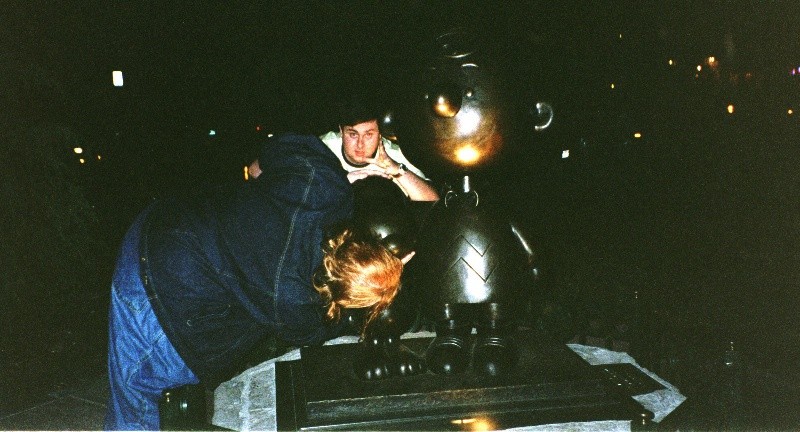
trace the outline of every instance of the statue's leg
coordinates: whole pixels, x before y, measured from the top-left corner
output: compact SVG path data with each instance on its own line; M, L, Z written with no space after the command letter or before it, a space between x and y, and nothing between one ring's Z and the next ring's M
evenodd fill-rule
M431 343L426 353L426 362L428 369L438 374L454 374L463 373L469 365L469 356L470 346L468 345L472 327L471 323L458 322L455 318L437 322L436 327L436 331L437 335Z
M518 350L513 335L517 327L516 321L505 318L499 312L498 304L488 304L488 320L476 323L477 337L473 359L473 370L478 373L494 376L505 374L513 370L518 360Z

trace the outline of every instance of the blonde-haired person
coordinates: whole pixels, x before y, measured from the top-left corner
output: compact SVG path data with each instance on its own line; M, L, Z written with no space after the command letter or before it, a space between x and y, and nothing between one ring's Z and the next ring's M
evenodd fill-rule
M326 318L332 322L340 321L343 308L370 309L362 329L365 330L369 323L391 304L399 289L403 267L413 256L413 251L403 257L398 258L378 241L375 237L359 236L348 228L328 240L323 248L325 252L322 263L314 275L314 285L326 304Z
M341 229L328 239L323 233L353 216L353 193L347 175L336 156L315 136L285 135L267 141L258 159L268 168L257 180L225 186L191 197L163 199L152 204L136 218L123 241L112 282L109 322L109 360L110 394L105 429L126 430L159 430L158 403L162 390L200 382L211 389L243 368L249 352L266 337L273 336L293 346L320 344L349 330L343 309L367 309L371 318L391 304L399 289L403 265L414 253L397 258L377 240L355 234L351 229Z

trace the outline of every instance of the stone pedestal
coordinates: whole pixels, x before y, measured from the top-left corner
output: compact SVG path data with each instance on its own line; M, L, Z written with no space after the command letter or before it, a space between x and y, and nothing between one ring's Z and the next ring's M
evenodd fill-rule
M649 391L662 386L636 370L611 370L602 366L591 366L571 350L563 345L545 345L538 343L530 333L520 332L517 338L520 350L519 366L514 373L503 377L488 377L471 373L455 376L440 376L428 372L417 376L392 378L381 381L363 381L355 377L351 367L357 347L351 344L302 348L300 360L276 363L277 426L279 430L404 430L476 430L499 429L542 424L607 420L631 420L639 424L652 418L652 414L631 398L632 394ZM405 346L420 354L424 353L432 338L404 339Z

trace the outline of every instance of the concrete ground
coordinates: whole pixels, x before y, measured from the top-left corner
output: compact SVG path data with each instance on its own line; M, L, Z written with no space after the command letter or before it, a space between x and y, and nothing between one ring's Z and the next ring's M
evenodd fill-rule
M89 377L79 383L75 387L45 394L33 401L28 406L16 407L0 414L0 430L102 430L108 394L108 378L106 374L94 377Z

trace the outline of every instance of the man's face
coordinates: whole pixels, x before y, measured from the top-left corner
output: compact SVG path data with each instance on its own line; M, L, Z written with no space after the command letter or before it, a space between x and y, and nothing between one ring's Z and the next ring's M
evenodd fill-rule
M353 125L342 126L341 131L343 148L343 152L346 160L352 165L357 166L362 166L368 164L367 159L374 157L381 137L378 125L377 120L373 120Z

